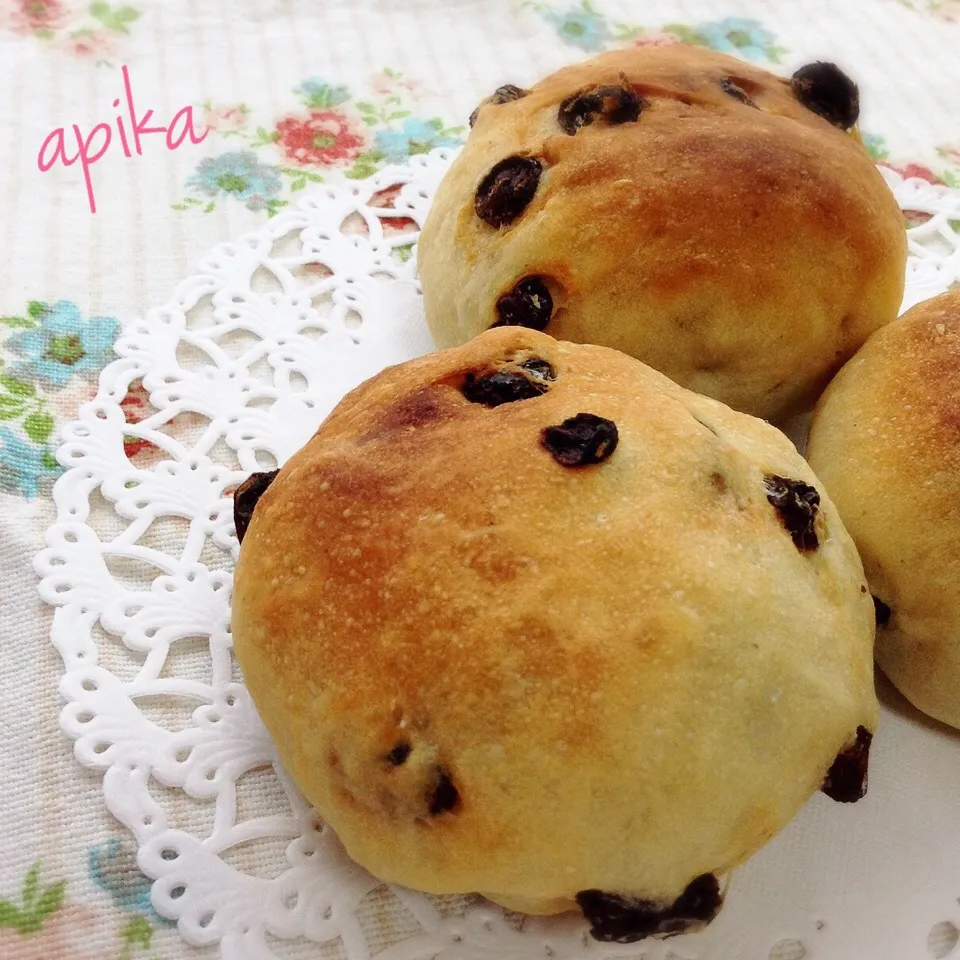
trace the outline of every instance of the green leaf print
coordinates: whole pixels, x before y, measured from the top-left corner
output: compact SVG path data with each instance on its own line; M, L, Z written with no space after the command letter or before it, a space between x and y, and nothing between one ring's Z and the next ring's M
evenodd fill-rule
M363 121L366 125L371 126L377 125L378 123L382 122L380 113L374 105L368 102L362 101L357 101L354 105L360 114Z
M383 156L375 151L371 151L357 157L355 162L352 167L345 171L345 176L352 179L363 179L375 173Z
M0 902L0 928L9 927L16 927L21 912L12 904L5 900Z
M12 328L34 328L37 324L33 319L28 317L8 316L0 317L0 322L6 326Z
M129 920L122 931L121 936L124 945L120 957L127 958L132 954L133 948L138 947L148 951L152 943L153 929L149 921L141 915L137 915Z
M46 443L52 434L55 425L53 416L46 411L39 410L30 414L23 422L23 429L27 436L35 443L39 445Z
M397 96L393 95L386 98L380 107L372 103L364 101L355 102L355 106L360 114L363 121L367 126L385 125L397 119L403 119L412 115L411 111L397 108L402 106L402 100Z
M128 24L136 20L141 15L135 8L126 5L115 8L103 0L94 0L90 7L91 15L109 29L120 33L129 34Z
M31 930L39 930L46 919L54 913L62 904L65 895L66 881L61 881L50 887L46 888L36 904L30 923Z
M185 197L182 202L173 204L171 205L172 209L179 210L186 210L192 207L203 205L203 201L197 198L191 197Z
M767 48L767 55L771 62L775 64L779 64L782 62L783 58L788 52L787 48L774 45Z
M687 25L674 23L663 26L662 31L677 36L683 43L698 45L704 45L705 42L703 36L693 28Z
M280 137L280 133L276 130L272 131L267 131L263 126L259 126L256 131L256 135L251 141L251 145L255 147L259 147L273 144L279 141Z
M638 26L634 26L620 22L613 23L614 37L619 42L624 42L635 39L644 33L644 29Z
M38 322L46 313L50 312L47 305L38 301L29 301L27 307L27 312L30 317Z
M279 171L289 176L295 180L302 180L314 183L321 183L325 181L322 176L305 169L292 168L286 167L277 167Z
M4 395L0 395L0 421L16 419L22 415L25 409L24 402L13 397Z
M31 907L36 899L39 882L39 875L40 865L38 861L28 872L24 880L22 895L22 900L25 907Z
M5 900L0 900L0 927L7 927L15 929L22 935L34 933L41 929L45 921L49 917L62 905L66 888L66 882L62 881L45 888L40 894L40 863L38 860L28 872L24 880L21 892L21 904L17 905Z
M31 397L36 394L36 389L34 385L20 380L10 375L0 375L0 383L11 395L22 398Z

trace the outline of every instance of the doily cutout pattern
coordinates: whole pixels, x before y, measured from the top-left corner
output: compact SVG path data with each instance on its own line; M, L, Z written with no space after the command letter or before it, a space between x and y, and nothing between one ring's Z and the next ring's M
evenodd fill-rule
M870 789L894 798L857 817L814 799L788 828L734 877L727 907L707 932L664 942L619 946L593 942L580 917L520 918L475 897L437 898L381 884L352 862L284 773L233 662L229 629L230 572L237 553L230 493L249 472L279 465L304 443L345 392L384 367L431 350L420 307L414 246L433 194L456 151L440 149L353 185L322 187L251 235L218 247L164 306L128 326L115 346L119 357L102 372L98 395L65 430L58 456L66 471L53 488L57 517L35 562L43 598L55 607L51 638L64 660L62 724L82 765L102 771L106 806L136 839L139 867L153 880L152 903L190 945L218 944L223 960L257 960L294 955L369 960L510 960L636 957L685 960L873 956L944 956L959 923L960 871L927 865L922 877L896 848L891 862L870 863L868 829L887 830L884 842L896 845L897 831L885 820L910 817L913 794L882 784L883 738ZM907 307L960 281L960 193L881 170L910 221ZM919 749L956 767L957 740L901 710L885 711L890 753ZM895 877L896 906L851 893L828 871L851 860L880 879ZM955 829L960 806L942 810L943 827ZM884 948L861 951L863 928Z

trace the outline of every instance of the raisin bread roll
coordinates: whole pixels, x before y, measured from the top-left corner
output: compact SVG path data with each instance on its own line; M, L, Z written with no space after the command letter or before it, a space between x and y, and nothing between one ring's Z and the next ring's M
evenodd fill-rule
M873 331L896 317L903 294L907 242L901 212L854 130L859 110L857 87L832 64L811 64L788 81L737 59L704 49L678 46L614 51L559 71L526 90L504 86L478 108L468 142L441 184L419 240L418 261L428 325L439 347L456 346L496 324L518 324L545 331L559 339L606 345L630 353L688 388L776 422L810 407L831 377Z
M790 442L773 427L680 388L640 362L606 348L557 342L545 334L513 327L487 332L469 344L388 369L349 394L280 473L255 475L237 494L238 533L243 537L233 599L233 638L247 684L288 770L358 862L383 879L436 893L480 891L507 907L541 914L581 908L599 939L625 941L692 928L709 921L720 904L719 878L770 839L820 786L839 800L861 796L867 748L878 718L872 675L873 608L855 549L813 473Z
M914 705L935 718L960 729L960 425L960 289L915 306L903 318L874 335L830 385L815 412L808 448L810 460L824 481L860 551L877 610L876 658L885 673Z

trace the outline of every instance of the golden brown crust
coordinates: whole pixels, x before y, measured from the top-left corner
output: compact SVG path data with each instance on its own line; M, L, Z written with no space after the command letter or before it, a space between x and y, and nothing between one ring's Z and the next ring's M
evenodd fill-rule
M809 458L831 493L861 553L872 592L892 610L888 625L877 630L877 660L889 677L916 706L938 719L960 728L960 424L960 290L918 304L901 319L875 334L833 381L816 409L808 450Z
M776 474L820 485L793 446L775 429L680 388L633 359L601 347L566 344L522 328L502 328L449 350L388 370L351 393L269 487L253 514L237 567L233 612L234 642L249 688L290 772L358 861L380 877L433 892L482 891L501 902L547 913L572 906L576 892L593 888L673 902L695 876L731 869L777 832L820 784L835 755L878 718L872 680L872 611L856 553L826 497L816 520L821 546L808 555L798 551L767 498L764 476ZM563 467L540 442L542 429L584 412L612 420L619 430L619 446L599 465ZM545 394L492 408L466 400L461 388L468 374L510 369L533 356L549 361L555 374ZM449 812L429 813L441 775L457 790ZM389 761L391 750L410 747L400 764Z
M439 188L418 246L418 260L429 327L441 348L460 344L497 322L496 301L526 275L545 275L555 306L547 332L559 339L600 343L637 356L683 385L768 419L779 419L811 404L834 372L874 330L895 317L902 297L906 251L902 217L890 192L856 137L837 129L799 103L786 80L720 53L681 46L614 51L548 76L518 101L482 106L466 146ZM497 229L480 220L474 209L475 190L496 162L516 154L541 158L545 168L535 195L518 220ZM558 104L577 90L620 83L621 73L646 102L636 123L595 123L568 136L558 124ZM723 91L723 80L730 80L756 103L753 107Z

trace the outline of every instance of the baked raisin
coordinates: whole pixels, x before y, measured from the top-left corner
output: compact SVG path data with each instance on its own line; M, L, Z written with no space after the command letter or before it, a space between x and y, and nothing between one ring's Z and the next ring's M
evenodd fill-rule
M545 329L551 318L553 311L553 299L542 277L530 276L524 278L517 283L511 292L500 297L497 302L496 307L499 319L493 326L521 326L541 331Z
M765 477L765 483L768 491L767 498L777 511L784 526L791 535L794 543L801 552L809 552L818 548L819 542L815 529L815 522L821 498L815 488L801 481L791 480L775 475Z
M463 395L471 402L485 405L492 408L504 404L537 397L547 392L547 387L543 382L529 378L519 371L503 370L481 376L469 374L462 388Z
M859 92L856 83L833 63L819 61L801 67L792 76L791 85L795 94L803 105L835 126L847 130L855 125L859 117Z
M612 421L589 413L580 413L564 421L561 425L546 427L541 434L541 443L553 456L555 460L563 466L574 467L598 463L608 458L616 449L619 439L617 427Z
M692 881L673 904L667 905L649 900L619 896L598 890L581 891L576 896L577 903L591 926L590 934L597 940L603 942L632 943L651 936L667 936L682 933L692 928L698 928L710 922L716 915L722 903L718 879L712 874L705 874Z
M244 537L259 499L274 480L279 470L264 472L256 472L252 474L236 488L234 495L234 513L235 527L238 540L241 544Z
M738 85L730 78L723 78L720 83L721 89L730 96L749 106L758 109L756 102Z
M469 126L473 127L478 117L480 108L486 105L498 105L517 100L527 95L529 91L523 89L511 84L499 86L492 95L484 100L474 109L469 118Z
M646 103L627 83L625 79L621 85L598 88L576 93L562 101L558 111L558 122L562 130L569 135L574 135L580 128L592 124L599 116L612 124L619 124L636 121Z
M858 726L855 743L838 755L827 774L821 789L823 793L837 802L846 803L856 802L864 797L867 791L869 753L873 735L863 727Z
M569 135L573 135L584 126L591 124L602 109L603 104L598 92L580 92L565 99L560 105L558 113L558 122L562 130Z
M556 379L556 375L551 365L548 361L538 358L532 358L520 364L522 368L538 379L546 381L552 381Z
M536 193L542 171L542 163L534 157L511 156L497 163L482 181L475 194L475 210L479 218L491 226L499 228L511 222L521 215Z
M431 791L428 803L429 815L436 816L442 813L452 811L459 802L459 793L448 773L440 768L437 780Z
M877 627L883 628L887 627L890 621L892 613L891 608L884 602L873 596L872 598L874 603L876 623Z
M410 754L412 749L410 745L406 743L399 743L388 753L387 758L388 762L395 766L400 766L406 761Z

